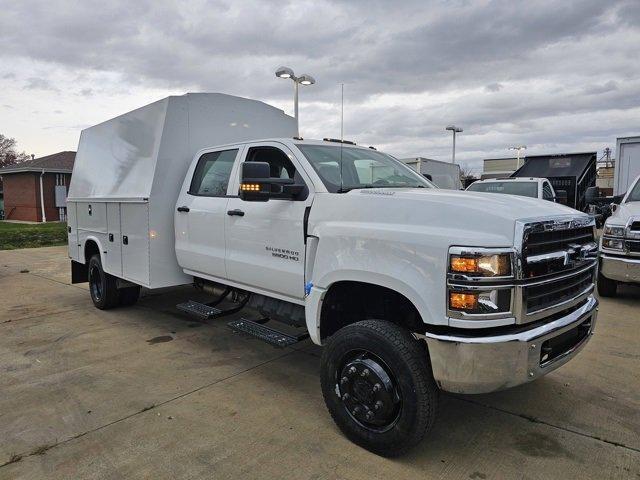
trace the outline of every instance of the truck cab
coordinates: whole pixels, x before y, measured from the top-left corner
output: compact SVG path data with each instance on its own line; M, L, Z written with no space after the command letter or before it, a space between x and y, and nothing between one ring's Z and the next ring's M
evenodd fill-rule
M542 178L529 177L527 178L485 179L476 181L467 188L468 191L496 193L515 195L541 199L555 202L557 199L556 193L549 180Z
M611 297L616 295L618 283L640 284L640 176L638 176L631 185L628 191L624 196L620 204L616 206L613 214L606 220L600 243L600 272L598 278L598 290L601 296Z

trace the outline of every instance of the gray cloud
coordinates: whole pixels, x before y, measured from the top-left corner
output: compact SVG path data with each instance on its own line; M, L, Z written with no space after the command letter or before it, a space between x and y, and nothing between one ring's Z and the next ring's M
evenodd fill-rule
M505 87L501 84L496 82L490 84L485 87L485 90L489 92L497 92L504 88Z
M274 68L284 63L316 77L318 84L301 90L301 122L305 136L336 136L340 82L346 83L346 129L357 141L385 146L393 154L447 157L450 139L443 129L448 122L460 123L466 130L460 137L460 159L477 163L484 156L508 155L507 144L525 141L530 149L575 150L610 145L615 136L640 123L640 64L635 61L640 40L640 3L635 0L591 0L556 2L551 0L467 2L413 1L389 3L381 1L353 1L281 2L253 0L175 3L148 0L136 1L82 2L71 8L51 2L51 9L36 8L31 1L13 2L5 6L0 22L1 57L43 62L64 70L71 81L84 82L72 91L98 102L106 94L100 83L92 84L86 72L118 74L120 91L143 87L167 89L219 91L289 104L291 85L273 77ZM41 71L27 80L26 89L56 91ZM24 35L25 18L30 24L30 35Z
M28 90L42 90L55 92L59 90L47 79L36 77L31 77L26 80L26 84L24 85L23 89Z

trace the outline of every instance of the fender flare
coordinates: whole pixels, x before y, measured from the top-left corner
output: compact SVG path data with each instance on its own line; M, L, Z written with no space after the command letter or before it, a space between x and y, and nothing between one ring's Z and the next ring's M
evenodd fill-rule
M402 295L414 306L422 319L429 318L433 314L416 290L403 281L389 275L365 271L353 270L338 270L332 272L324 277L318 282L318 286L314 285L306 299L305 306L305 314L307 327L311 340L318 345L322 344L320 332L320 322L324 298L331 286L338 282L347 281L352 281L385 287Z
M89 259L85 258L85 254L87 242L91 241L95 242L98 247L100 257L102 265L105 265L104 252L102 245L100 241L97 237L93 235L89 235L82 243L82 249L80 253L80 258L83 259L83 263L87 266Z

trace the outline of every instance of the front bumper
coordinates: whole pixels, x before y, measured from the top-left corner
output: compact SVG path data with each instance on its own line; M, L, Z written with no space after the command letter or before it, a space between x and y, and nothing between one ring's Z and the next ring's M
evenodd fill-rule
M586 344L593 333L597 315L598 302L594 296L589 296L585 303L577 309L566 315L544 324L518 333L480 337L425 334L435 380L442 390L457 393L483 393L507 389L533 380L552 371L572 359ZM549 352L552 344L555 349L550 359L543 358L542 348ZM572 343L573 332L577 341Z
M601 254L600 261L600 271L606 278L620 282L635 283L640 283L640 258L628 258L606 255L608 254Z

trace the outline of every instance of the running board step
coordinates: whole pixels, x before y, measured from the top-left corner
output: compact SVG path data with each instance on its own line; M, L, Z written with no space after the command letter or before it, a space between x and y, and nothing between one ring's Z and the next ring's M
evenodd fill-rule
M250 320L242 319L229 322L228 325L232 330L250 335L272 345L283 348L297 343L304 340L309 337L308 333L294 334L290 334L279 331L259 323Z
M176 305L177 309L190 315L200 320L208 320L222 316L228 313L221 309L191 300Z

